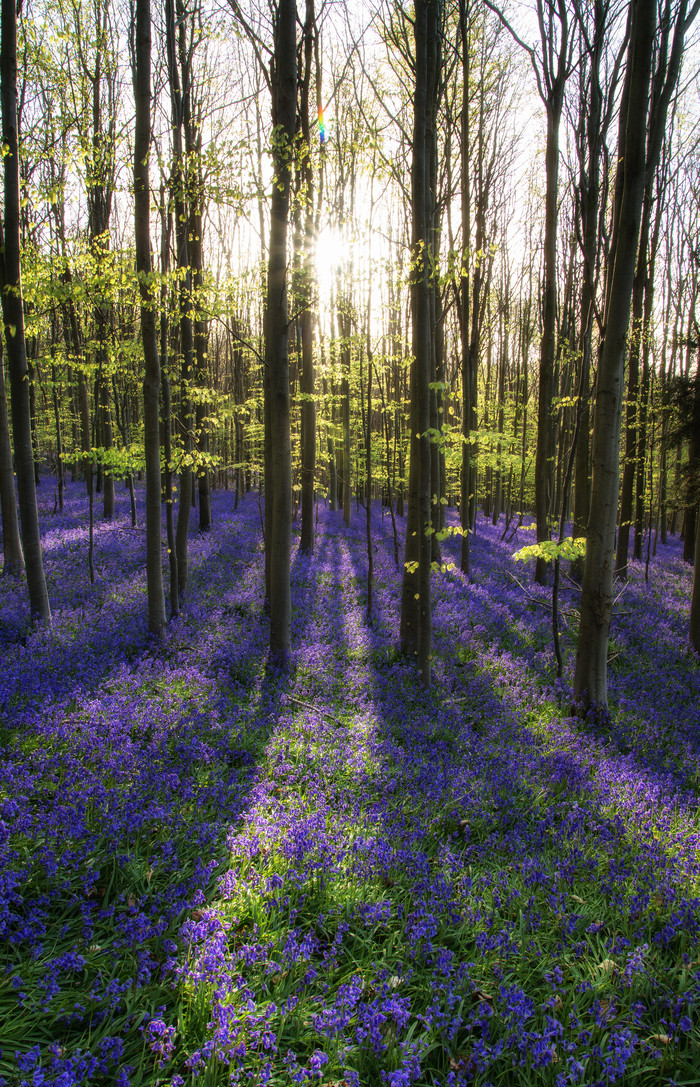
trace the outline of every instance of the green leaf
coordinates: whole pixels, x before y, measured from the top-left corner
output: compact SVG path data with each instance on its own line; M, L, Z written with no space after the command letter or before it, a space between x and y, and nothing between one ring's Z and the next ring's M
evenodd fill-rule
M548 563L553 561L557 558L574 561L585 556L586 546L586 537L567 537L560 543L550 540L527 546L514 553L512 557L515 561L524 561L541 558Z

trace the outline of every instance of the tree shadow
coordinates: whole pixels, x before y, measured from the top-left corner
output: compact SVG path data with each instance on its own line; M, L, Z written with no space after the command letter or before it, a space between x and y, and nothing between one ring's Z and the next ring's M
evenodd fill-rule
M663 873L670 900L683 895L694 863L692 845L674 841L672 858L655 838L655 830L686 814L671 783L662 781L632 752L625 757L552 712L557 692L529 629L539 609L503 576L508 592L487 574L498 561L486 531L474 547L476 586L451 573L436 584L436 664L433 690L422 689L412 665L389 651L398 631L399 586L391 542L378 525L376 619L370 631L365 617L364 525L347 533L337 516L323 511L313 558L294 552L292 566L292 667L288 676L266 668L267 624L262 614L259 527L238 514L230 532L195 546L190 618L173 629L169 656L152 652L100 674L70 712L53 710L43 722L40 700L3 783L17 808L0 811L40 846L30 866L8 857L19 874L7 897L13 970L22 983L14 1010L29 1026L15 1048L26 1051L34 1038L61 1043L71 1061L80 1048L117 1034L144 1083L157 1076L156 1031L187 1023L188 1051L176 1048L166 1072L189 1075L200 1060L213 1076L237 1043L265 1060L267 1028L305 1069L335 1022L334 1045L351 1044L368 1083L409 1057L402 1007L418 1009L440 1047L445 1074L483 1004L475 995L484 977L497 980L530 955L533 975L544 970L533 950L540 926L555 928L562 947L583 956L593 948L592 917L571 903L587 879L629 928ZM694 932L692 913L673 924L659 905L656 933L670 944ZM658 820L645 831L637 815L653 792ZM373 1017L390 1026L373 1042L358 1038ZM410 975L432 978L432 993L407 989ZM67 966L78 925L83 964ZM455 998L465 1010L451 1035ZM28 951L38 949L33 966L27 974Z

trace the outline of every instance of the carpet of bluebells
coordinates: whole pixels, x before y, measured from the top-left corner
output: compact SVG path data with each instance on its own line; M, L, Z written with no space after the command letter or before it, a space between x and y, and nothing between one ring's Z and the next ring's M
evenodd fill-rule
M442 544L446 570L434 575L434 686L426 693L396 649L400 578L394 565L390 520L377 507L373 526L376 580L372 623L366 617L366 557L362 509L350 528L320 504L314 557L300 556L294 528L292 666L286 677L267 668L260 513L254 494L234 513L232 494L214 492L214 530L190 538L191 580L182 613L158 643L145 630L144 528L131 529L127 495L119 493L115 521L96 525L96 583L87 577L86 500L79 484L70 485L65 512L55 515L47 482L41 494L43 538L54 620L51 630L30 628L24 586L0 578L0 1085L214 1084L438 1085L696 1084L700 1078L700 666L686 644L691 578L675 539L632 575L616 605L611 642L611 717L605 724L568 716L578 605L575 585L564 579L561 622L566 676L554 680L549 589L534 586L531 569L510 557L533 537L522 529L510 543L482 516L472 541L473 579L468 583L456 568L458 537Z

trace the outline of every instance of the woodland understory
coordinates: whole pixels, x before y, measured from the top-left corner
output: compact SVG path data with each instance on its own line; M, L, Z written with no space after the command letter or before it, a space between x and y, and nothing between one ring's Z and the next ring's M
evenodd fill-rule
M700 96L696 0L539 0L531 5L472 0L392 2L117 0L0 1L2 141L0 476L3 560L0 594L0 1087L157 1087L316 1084L338 1087L697 1085L700 1066L700 323Z
M472 544L472 579L449 565L458 557L458 537L443 543L446 570L434 572L434 683L428 691L397 647L401 584L388 513L373 507L374 609L368 624L365 520L317 505L314 555L300 553L298 521L292 530L292 658L287 672L270 668L258 497L214 490L212 529L191 538L191 583L180 614L157 640L147 630L142 487L136 484L137 529L131 528L129 493L118 487L114 519L95 525L95 582L89 583L85 484L70 482L60 514L46 479L40 488L41 532L54 619L50 628L30 621L26 597L10 576L0 579L1 869L0 1078L4 1084L360 1084L696 1084L700 1055L698 800L700 666L686 639L691 572L673 535L645 567L633 562L616 608L610 640L610 715L606 721L569 717L579 587L563 577L561 597L562 680L557 680L551 641L551 587L538 586L512 552L534 538L527 522L510 541L480 513Z

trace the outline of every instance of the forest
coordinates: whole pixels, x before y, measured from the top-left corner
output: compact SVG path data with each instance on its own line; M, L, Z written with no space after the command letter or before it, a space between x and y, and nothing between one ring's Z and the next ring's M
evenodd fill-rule
M3 187L0 247L0 510L3 550L0 602L0 1086L324 1084L328 1087L679 1084L700 1082L700 0L128 0L0 0Z

